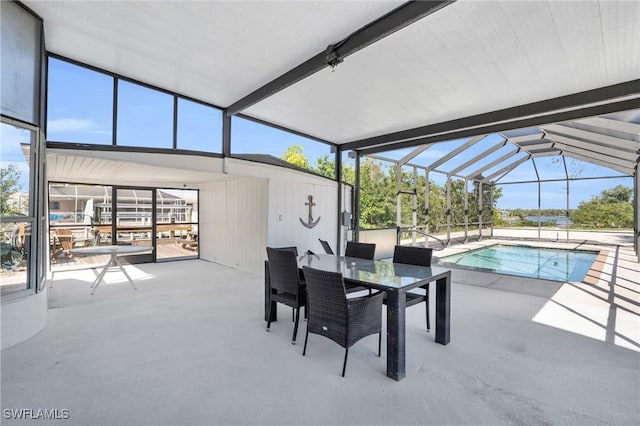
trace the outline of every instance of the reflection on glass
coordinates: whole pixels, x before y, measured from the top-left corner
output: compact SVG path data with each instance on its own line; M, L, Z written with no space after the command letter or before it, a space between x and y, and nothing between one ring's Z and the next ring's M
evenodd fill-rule
M23 290L28 288L28 284L29 244L31 236L31 224L22 222L8 222L3 220L0 224L0 289L2 295L13 292Z
M72 248L102 245L112 245L112 239L111 230L112 216L111 186L58 183L49 183L49 226L51 237L51 254L52 266L64 266L70 263L74 263L74 258L70 252Z
M163 189L157 190L156 201L156 231L157 259L171 259L197 256L199 248L198 233L198 190L181 190Z
M121 245L137 245L152 246L152 191L145 189L135 189L118 189L116 194L116 244Z
M113 94L113 77L50 57L48 71L47 138L52 141L112 145Z
M1 1L0 6L0 26L2 46L0 62L2 66L0 109L3 115L18 119L29 123L38 124L39 95L37 83L40 79L41 35L41 22L15 2Z
M138 85L119 80L118 85L117 145L127 146L161 148L173 148L173 97L167 94Z
M30 156L30 150L34 136L34 132L2 123L1 128L2 143L0 153L1 162L0 177L0 208L1 212L0 233L0 286L3 294L23 290L28 288L29 243L31 234L30 209L30 181L31 177Z
M34 136L34 132L24 129L15 127L5 123L1 123L1 135L2 143L0 147L2 191L1 206L1 213L3 217L10 216L29 216L30 163L30 154L31 142Z
M222 146L222 113L220 110L180 98L178 102L177 137L177 148L180 149L220 153Z

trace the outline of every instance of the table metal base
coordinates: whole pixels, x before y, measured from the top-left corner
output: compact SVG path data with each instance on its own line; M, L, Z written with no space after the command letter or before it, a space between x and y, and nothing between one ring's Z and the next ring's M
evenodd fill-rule
M112 267L116 267L120 269L124 274L134 290L138 290L137 289L133 281L124 268L120 261L118 260L117 253L111 253L109 260L100 273L96 279L91 285L90 287L92 290L90 295L94 295L99 285L102 281L107 271Z

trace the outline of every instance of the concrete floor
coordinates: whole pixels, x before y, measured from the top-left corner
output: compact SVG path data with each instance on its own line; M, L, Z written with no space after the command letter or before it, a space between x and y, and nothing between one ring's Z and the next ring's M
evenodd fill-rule
M47 328L35 337L2 352L2 424L117 425L306 424L320 425L497 424L637 424L640 417L640 359L639 266L627 249L613 251L597 284L568 283L527 292L537 281L457 270L453 271L451 343L445 347L434 342L434 333L426 333L422 304L407 310L407 377L399 383L385 377L385 355L376 357L377 336L366 337L351 349L345 378L340 377L343 349L323 337L310 335L307 356L301 356L305 327L301 324L297 346L291 344L290 310L280 307L280 319L267 334L263 317L263 282L261 277L200 260L127 266L139 288L135 292L118 272L107 274L107 282L91 297L88 287L96 274L91 270L56 272L54 277ZM68 409L68 420L7 421L5 409Z

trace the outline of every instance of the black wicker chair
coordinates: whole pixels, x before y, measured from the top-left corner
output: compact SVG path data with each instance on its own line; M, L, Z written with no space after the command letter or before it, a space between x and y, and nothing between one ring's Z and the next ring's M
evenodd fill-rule
M296 256L298 255L297 246L289 246L285 247L276 247L275 249L281 250L292 251Z
M348 351L351 346L364 337L378 333L378 357L381 353L381 330L383 293L379 292L361 297L348 299L346 293L343 277L341 273L323 271L304 266L303 268L307 284L307 292L309 303L309 315L303 353L305 357L309 333L319 334L328 338L345 348L345 354L342 372L344 378L348 355Z
M431 267L431 262L433 249L420 247L406 246L395 246L393 259L393 263ZM426 315L427 331L430 331L429 298L429 283L421 287L425 290L425 295L409 292L406 293L406 306L412 306L424 302L426 307Z
M373 260L375 254L376 244L367 243L351 242L347 242L345 253L345 257L355 257L357 258Z
M268 258L271 290L270 300L292 307L295 312L295 322L292 339L292 344L295 344L296 339L301 307L306 307L306 299L305 284L300 278L295 251L288 248L282 248L282 249L267 247L267 254ZM267 331L269 331L271 323L273 304L270 304L270 311L268 315Z
M319 240L326 254L334 255L334 253L329 244L327 241L320 239Z

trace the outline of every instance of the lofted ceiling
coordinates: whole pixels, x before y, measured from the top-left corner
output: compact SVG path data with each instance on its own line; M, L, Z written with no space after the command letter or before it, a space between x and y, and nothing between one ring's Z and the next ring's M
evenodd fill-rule
M421 18L387 32L374 42L355 49L334 68L325 65L271 91L269 95L243 104L237 112L351 149L378 151L525 127L539 127L544 140L536 145L585 156L585 150L608 156L605 147L614 144L601 126L575 121L608 113L638 109L640 100L640 1L460 1L454 2L426 2L434 9ZM406 4L398 1L315 1L303 2L257 1L240 2L210 1L117 2L29 1L22 2L43 18L47 51L224 108L241 104L249 95L336 43L373 30L366 25ZM625 171L637 169L638 151L637 126L631 126L624 149L632 151L623 166ZM637 110L634 118L626 121L637 124ZM610 137L621 139L620 132Z

